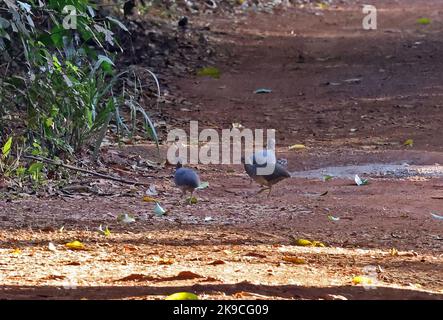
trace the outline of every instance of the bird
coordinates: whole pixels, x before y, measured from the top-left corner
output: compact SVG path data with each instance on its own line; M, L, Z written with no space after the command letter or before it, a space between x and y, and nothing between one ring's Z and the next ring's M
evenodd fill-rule
M200 185L200 179L198 174L192 169L183 167L182 163L178 160L176 167L176 171L174 175L174 181L177 187L180 188L182 192L182 196L185 196L188 191L191 193L191 196L188 203L192 203L193 193Z
M268 164L257 164L254 154L252 161L248 163L245 161L245 157L241 158L245 170L248 175L256 182L264 188L257 193L260 193L266 190L269 190L267 197L269 197L272 190L272 186L285 179L291 177L291 175L287 169L277 161L274 165L274 167L272 172L268 174L261 174L256 171L260 168L265 168Z
M259 164L263 164L270 163L268 164L276 163L277 161L275 153L275 140L271 138L267 142L267 146L265 150L261 150L257 151L252 155L249 158L252 164L254 162L253 159L254 158L256 163Z
M285 179L292 177L286 167L287 163L287 159L277 159L275 153L275 139L269 139L267 143L267 148L264 150L260 150L249 156L247 162L243 156L241 159L246 173L252 178L251 183L254 181L264 187L259 193L269 189L268 198L270 195L272 190L272 186ZM269 166L273 166L273 171L270 173L263 173L257 172L259 168L265 168Z

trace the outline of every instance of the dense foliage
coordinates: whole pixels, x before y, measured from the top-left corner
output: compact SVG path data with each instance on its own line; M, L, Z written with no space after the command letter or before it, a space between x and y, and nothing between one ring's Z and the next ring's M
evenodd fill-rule
M44 153L51 155L72 154L81 150L85 146L93 145L98 148L111 120L124 131L130 132L119 113L119 108L124 106L129 107L133 117L141 111L148 132L156 139L155 130L148 116L138 103L140 91L133 83L137 83L136 75L129 71L117 72L113 62L115 55L122 51L112 30L116 28L127 31L126 27L114 17L102 15L95 5L88 0L40 0L26 1L4 0L0 4L0 61L2 74L0 90L0 128L2 132L1 140L5 144L7 137L5 128L14 128L12 134L23 136L27 145L35 149L37 145ZM127 76L135 76L130 81ZM131 85L124 85L125 80Z

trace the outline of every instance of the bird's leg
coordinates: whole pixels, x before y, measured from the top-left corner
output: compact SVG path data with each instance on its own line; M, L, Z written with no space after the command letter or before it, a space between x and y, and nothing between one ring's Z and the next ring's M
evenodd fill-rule
M267 196L267 198L269 198L272 190L272 186L269 187L269 192Z
M179 206L181 203L181 201L186 194L186 191L183 189L181 189L181 194L179 199L178 202Z
M259 190L257 194L261 194L263 192L271 188L267 187L264 187L260 190Z
M193 192L192 190L191 193L189 200L189 204L192 204Z

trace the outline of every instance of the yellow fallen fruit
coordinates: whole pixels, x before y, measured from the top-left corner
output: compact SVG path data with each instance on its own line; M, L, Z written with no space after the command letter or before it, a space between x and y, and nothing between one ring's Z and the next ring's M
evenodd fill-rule
M305 149L306 147L305 145L301 144L295 144L291 146L289 146L289 150L295 150L293 149L298 150Z
M14 249L11 253L15 255L18 255L22 253L22 251L21 250L17 248L18 249Z
M299 246L311 246L314 244L310 241L305 239L299 239L295 241L295 244Z
M192 293L184 292L178 292L180 293L176 293L172 294L165 298L165 300L198 300L198 296Z
M306 261L302 258L295 257L291 256L286 256L282 258L284 259L283 260L287 262L290 262L296 264L306 264Z
M317 241L313 241L312 244L314 247L325 247L325 245L321 242Z
M362 276L357 276L353 278L352 282L355 284L363 284L365 285L374 283L372 282L374 281L370 278Z
M84 244L79 241L72 241L74 242L67 243L64 245L68 248L74 250L84 250L85 248Z

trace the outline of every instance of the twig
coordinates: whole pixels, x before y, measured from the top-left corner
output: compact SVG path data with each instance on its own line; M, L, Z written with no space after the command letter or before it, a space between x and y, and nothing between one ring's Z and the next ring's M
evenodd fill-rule
M434 197L430 197L433 199L443 200L443 196L432 196Z
M54 165L63 167L67 169L73 170L99 177L106 179L128 184L146 186L147 186L151 185L149 183L145 183L128 180L96 172L74 166L68 165L61 162L41 157L39 157L28 155L23 155L22 158L48 163Z

